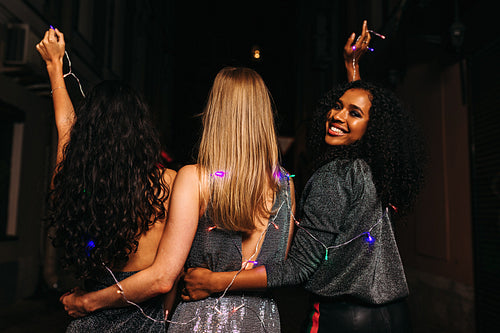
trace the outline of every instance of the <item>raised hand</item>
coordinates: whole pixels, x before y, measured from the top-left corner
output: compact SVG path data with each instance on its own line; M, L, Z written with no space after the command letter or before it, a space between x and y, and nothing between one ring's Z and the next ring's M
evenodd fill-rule
M36 48L48 66L55 65L60 65L62 70L63 59L65 52L65 45L64 34L57 29L53 29L51 28L45 32L44 38L36 46Z
M369 51L369 43L371 39L370 33L367 27L367 22L365 19L363 23L361 35L356 38L356 34L353 32L348 39L344 47L343 53L345 66L347 71L347 77L349 82L351 81L360 80L361 76L359 70L359 61L363 54L365 54L368 49Z
M69 141L69 133L76 119L72 102L67 92L63 71L63 60L65 53L65 42L63 33L58 30L51 27L52 28L46 31L44 37L35 47L45 62L51 85L51 92L53 100L55 120L58 133L57 164L61 162L63 158L63 149Z

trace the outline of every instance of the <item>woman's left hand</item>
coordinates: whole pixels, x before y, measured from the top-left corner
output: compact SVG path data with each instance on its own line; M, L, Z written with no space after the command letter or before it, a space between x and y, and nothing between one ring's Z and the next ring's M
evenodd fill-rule
M210 278L213 274L213 272L207 269L203 268L189 268L183 277L184 283L184 287L181 291L181 297L183 301L194 301L204 299L210 296L214 292L216 292L210 282Z
M370 32L367 27L367 20L363 21L362 31L356 40L356 34L352 33L348 39L344 47L343 54L345 66L348 72L348 80L351 81L360 79L359 70L359 61L363 54L369 49L369 45L371 38ZM356 70L359 73L356 77Z
M72 317L77 318L86 316L90 312L85 309L84 295L88 293L84 291L77 287L62 295L59 300L64 306L65 311Z

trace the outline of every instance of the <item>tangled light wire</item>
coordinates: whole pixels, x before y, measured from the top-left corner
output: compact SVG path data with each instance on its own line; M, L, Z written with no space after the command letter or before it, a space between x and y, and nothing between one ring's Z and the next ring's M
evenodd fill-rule
M285 191L285 198L272 218L269 219L267 226L263 231L258 239L254 253L249 258L249 259L242 263L242 267L236 272L232 279L223 292L215 301L213 305L207 307L211 308L220 315L227 314L232 314L244 308L251 310L256 315L265 331L267 331L264 321L255 310L247 306L242 301L241 305L233 307L231 311L225 313L220 310L219 304L221 299L226 296L227 293L235 281L237 277L250 263L257 264L257 262L252 260L259 253L259 246L272 223L277 230L278 226L274 222L283 206L286 203L294 222L297 227L305 231L307 235L320 244L325 248L325 256L324 260L328 261L328 254L329 250L339 248L347 245L357 239L364 237L369 244L373 244L375 240L370 234L375 227L381 224L388 213L388 207L385 208L380 218L366 231L360 233L347 241L337 245L332 246L328 246L314 236L311 232L301 225L294 215L291 209L291 201L287 191ZM120 283L116 278L112 270L103 264L106 269L113 278L119 290L116 292L120 294L125 302L138 308L139 310L145 317L154 322L166 322L172 324L186 325L198 318L196 317L184 322L178 322L167 319L167 312L164 320L158 320L146 314L140 305L127 299ZM287 175L289 180L290 175ZM208 230L211 231L212 227Z
M74 77L76 80L79 86L80 91L82 95L84 98L86 97L83 90L81 83L79 79L76 75L72 70L72 63L69 56L67 51L65 49L65 55L67 59L68 63L69 70L68 73L64 74L63 77L65 78L70 75Z
M352 64L353 68L353 81L357 80L356 79L356 58L354 53L356 52L356 46L354 45L352 46L353 54ZM368 32L373 34L378 37L382 39L386 39L387 38L383 35L376 32L372 30L368 30ZM373 48L367 47L369 51L373 52L374 50ZM361 37L361 34L356 40L357 43ZM367 42L362 42L365 43Z
M375 224L370 227L368 231L362 232L344 243L333 246L327 246L305 228L301 226L299 221L295 217L291 209L290 198L287 191L285 191L286 198L282 202L275 214L268 222L267 226L262 232L258 239L254 253L247 260L242 263L242 267L237 271L228 285L223 292L215 301L214 305L209 307L220 315L224 314L220 309L219 305L220 301L227 293L240 273L247 268L250 263L257 264L253 259L259 252L259 246L272 223L276 229L278 229L275 220L286 201L287 206L295 225L303 230L314 240L322 245L325 249L325 261L328 260L328 253L330 249L335 249L344 246L361 237L366 236L367 241L371 244L375 241L370 233L373 229L382 222L388 211L388 208L385 209L382 215ZM166 311L164 320L158 320L146 314L140 305L127 299L122 286L110 268L103 263L102 264L112 277L119 290L117 291L126 303L136 307L144 317L154 322L167 322L171 324L175 324L186 325L198 318L194 317L188 321L184 322L178 322L167 319L168 311ZM73 76L77 82L81 93L84 98L86 97L79 79L76 74L72 72L72 64L67 51L64 52L68 62L69 71L62 77ZM228 314L234 313L244 308L247 308L256 314L265 332L266 330L264 321L255 310L241 302L241 305L234 307ZM353 81L356 76L355 63L355 57L353 57ZM369 32L373 33L384 40L385 36L379 34L369 29ZM221 177L225 176L223 171L221 175L216 173L217 176ZM292 176L286 174L288 181ZM373 51L372 47L367 49ZM353 50L357 48L354 45Z
M227 293L237 277L241 272L247 268L249 263L256 264L256 261L252 260L259 252L260 243L261 243L271 224L277 229L279 229L275 222L278 215L285 202L287 203L287 208L291 207L289 200L288 192L286 191L286 198L281 204L274 215L273 218L269 219L267 226L262 232L256 244L254 253L244 262L242 263L242 267L238 270L231 281L220 296L215 301L214 305L208 307L211 308L220 315L225 314L220 310L219 305L220 301ZM112 270L103 263L103 265L113 278L118 289L117 293L121 294L122 297L125 302L138 308L141 313L147 318L155 322L167 322L171 324L175 324L186 325L198 318L194 317L188 321L184 322L178 322L167 319L167 312L164 320L160 320L153 318L144 312L144 311L140 305L127 299L124 293L123 288L120 283L116 278ZM255 313L265 331L267 331L263 319L259 316L255 310L242 303L242 304L233 308L229 313L230 314L234 313L245 307Z

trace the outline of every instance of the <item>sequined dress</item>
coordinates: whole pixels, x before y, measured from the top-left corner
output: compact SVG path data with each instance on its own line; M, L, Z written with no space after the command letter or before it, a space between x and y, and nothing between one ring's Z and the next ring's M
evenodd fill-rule
M228 292L224 297L219 298L220 294L200 301L192 302L181 302L175 310L172 320L168 327L168 332L248 332L255 333L259 332L276 333L280 332L280 320L277 305L267 292ZM241 252L242 246L241 233L223 230L218 228L210 230L213 224L207 216L203 216L200 220L193 244L187 262L187 267L204 267L216 272L227 271L236 271L241 268L242 258ZM289 232L290 210L290 189L287 176L283 176L280 184L280 188L273 206L274 215L271 215L269 225L259 254L257 258L258 266L267 263L284 261Z
M100 310L92 313L84 317L73 320L67 328L66 332L107 332L149 332L153 333L164 332L166 330L163 313L163 296L158 296L139 304L143 310L147 315L155 320L150 320L143 315L138 308L131 306L119 308ZM87 280L85 284L85 288L90 291L94 291L103 289L116 283L106 271L98 280ZM114 272L115 277L120 281L136 273L137 272Z

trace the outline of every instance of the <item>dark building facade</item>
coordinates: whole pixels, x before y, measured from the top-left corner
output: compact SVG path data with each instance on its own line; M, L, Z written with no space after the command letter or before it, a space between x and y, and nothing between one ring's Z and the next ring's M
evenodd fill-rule
M56 144L49 85L44 67L34 47L50 24L64 32L73 72L80 78L84 91L103 79L124 79L143 93L151 107L166 150L173 159L173 168L192 162L200 132L199 114L202 110L211 84L218 70L227 65L240 65L254 68L262 75L274 98L283 164L295 177L298 196L309 175L309 166L305 137L308 121L317 99L333 85L346 79L342 57L343 46L350 32L359 33L363 19L367 19L370 28L386 36L385 40L373 38L374 52L366 55L360 64L363 78L380 82L395 90L420 121L428 141L429 164L426 185L414 214L397 227L399 244L410 286L410 301L415 332L488 332L499 319L500 295L495 287L498 283L500 221L498 186L499 154L498 65L500 39L492 28L494 21L486 1L420 0L293 1L277 0L237 4L229 1L209 1L194 3L185 1L81 0L0 0L0 117L2 134L0 168L0 305L7 306L33 295L41 285L62 290L75 282L58 268L55 251L48 242L42 219L45 209L45 195L53 167ZM308 300L300 288L277 291L285 332L296 332L305 309L301 304ZM70 76L66 80L75 103L82 98L76 80Z

